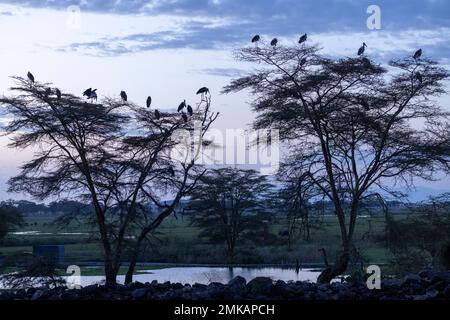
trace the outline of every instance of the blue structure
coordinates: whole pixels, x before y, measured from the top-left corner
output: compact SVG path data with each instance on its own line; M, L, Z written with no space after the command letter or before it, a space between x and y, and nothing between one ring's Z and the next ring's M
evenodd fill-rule
M57 264L63 263L64 259L64 245L33 245L33 254L39 256L43 257Z

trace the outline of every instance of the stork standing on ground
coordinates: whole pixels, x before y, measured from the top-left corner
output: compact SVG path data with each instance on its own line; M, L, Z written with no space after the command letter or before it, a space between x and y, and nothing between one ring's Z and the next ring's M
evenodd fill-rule
M147 108L150 108L152 100L151 96L148 96L147 101L146 99L146 104Z
M254 43L258 43L256 42L260 41L260 36L259 35L255 35L252 39L251 42Z
M276 38L275 38L271 41L270 45L274 47L276 47L277 43L278 43L278 39Z

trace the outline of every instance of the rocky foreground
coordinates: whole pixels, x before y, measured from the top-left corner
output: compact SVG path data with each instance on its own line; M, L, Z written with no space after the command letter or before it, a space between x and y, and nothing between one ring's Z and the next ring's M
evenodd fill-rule
M418 274L411 274L399 279L385 280L381 282L381 289L369 290L365 284L335 283L327 285L320 285L308 282L287 282L279 281L273 282L270 278L258 277L247 283L245 279L238 276L225 285L220 283L185 285L178 283L159 283L155 281L151 283L141 283L137 282L130 285L119 285L114 289L108 289L103 286L93 285L77 290L70 290L65 288L51 289L36 288L23 290L0 292L0 300L224 300L341 300L450 300L450 271L445 272L437 271L424 271Z

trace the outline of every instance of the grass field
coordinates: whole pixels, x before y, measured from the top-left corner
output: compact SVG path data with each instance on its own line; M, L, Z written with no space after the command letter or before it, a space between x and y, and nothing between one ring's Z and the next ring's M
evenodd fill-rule
M26 218L26 226L14 234L10 234L4 239L3 244L0 248L0 255L6 256L15 253L32 252L32 244L63 244L65 248L65 264L91 265L102 262L102 251L96 239L94 230L86 223L71 223L68 227L60 228L52 223L54 217L48 216ZM302 264L320 264L323 260L319 248L326 248L330 261L334 259L340 243L339 229L335 216L324 216L319 229L312 231L310 241L298 239L289 250L286 241L281 238L267 243L262 242L257 244L246 242L241 242L234 263L239 264L294 264L297 260ZM198 237L200 230L196 227L190 225L188 219L169 217L161 226L151 243L142 254L142 261L158 263L207 264L220 264L226 262L223 245L213 245ZM355 239L355 243L365 263L389 263L391 257L381 241L377 240L383 234L385 218L381 215L369 217L358 217ZM271 223L269 232L276 236L280 230L286 229L285 222L281 217L276 223ZM405 214L396 214L397 219L405 218Z

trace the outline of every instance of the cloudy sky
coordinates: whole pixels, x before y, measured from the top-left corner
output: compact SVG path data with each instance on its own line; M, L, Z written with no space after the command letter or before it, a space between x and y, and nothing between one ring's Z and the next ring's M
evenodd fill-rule
M246 128L253 119L248 104L251 98L244 93L229 95L219 95L220 90L232 78L244 73L250 67L233 61L232 50L246 44L256 32L268 40L276 36L283 42L293 42L303 33L308 33L309 41L320 44L324 53L335 56L352 56L364 40L368 45L367 54L385 63L390 59L411 54L420 46L426 55L450 66L450 0L373 1L347 0L154 0L147 1L133 0L96 0L88 1L50 0L44 1L24 0L0 1L0 93L7 94L12 83L9 75L25 75L29 69L39 81L51 82L66 91L78 93L89 87L96 87L100 96L117 96L121 90L126 90L131 101L144 104L146 97L152 95L154 104L162 109L177 106L181 100L196 101L195 90L205 85L211 88L214 109L222 114L216 126L220 128ZM16 172L18 164L31 155L31 151L19 153L6 148L7 138L0 136L0 201L10 197L5 191L5 181ZM371 5L378 5L381 10L381 30L369 30L365 22L369 16L366 9ZM421 196L447 190L450 184L445 180L431 184L419 183ZM450 108L450 97L441 98L440 103Z

